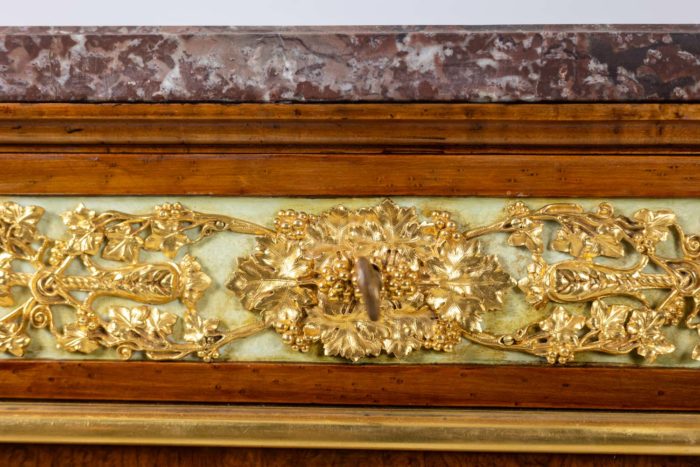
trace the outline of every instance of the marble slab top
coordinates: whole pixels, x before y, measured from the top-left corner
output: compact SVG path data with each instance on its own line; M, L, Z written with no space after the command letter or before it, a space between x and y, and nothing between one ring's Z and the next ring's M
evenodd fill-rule
M455 101L468 102L695 101L700 99L700 25L550 25L546 26L319 27L0 27L0 101L49 102L202 102L436 102Z

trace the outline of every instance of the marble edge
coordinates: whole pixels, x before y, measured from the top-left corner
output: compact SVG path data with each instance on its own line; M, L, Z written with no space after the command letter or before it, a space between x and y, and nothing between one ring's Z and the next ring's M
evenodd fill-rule
M365 34L397 34L417 32L434 33L472 33L495 32L517 32L526 33L549 32L575 33L582 32L605 33L611 34L620 33L700 33L700 24L518 24L514 25L369 25L347 26L338 25L316 26L226 26L222 25L206 26L139 26L135 25L107 26L0 26L0 34L6 35L15 34L46 35L71 34L94 34L107 35L140 34L192 35L249 34Z
M342 102L572 102L700 101L700 25L646 25L404 26L252 27L182 27L135 26L113 27L0 27L0 102Z

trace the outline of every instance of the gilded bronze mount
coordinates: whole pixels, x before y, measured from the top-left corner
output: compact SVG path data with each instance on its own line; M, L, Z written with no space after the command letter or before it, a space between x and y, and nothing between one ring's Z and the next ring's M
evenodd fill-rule
M44 209L7 202L0 205L0 306L12 308L0 321L0 350L22 357L30 341L29 328L48 328L60 349L89 354L101 348L115 348L119 356L128 360L136 351L151 359L180 359L192 356L208 361L219 358L221 346L272 327L294 350L306 352L320 345L325 354L355 361L384 354L401 357L422 349L449 352L463 339L489 347L532 354L560 364L571 362L578 353L592 351L616 354L635 352L650 361L676 349L664 332L664 327L683 325L700 331L700 236L685 234L672 211L640 209L630 217L615 214L611 205L603 202L591 213L572 203L559 203L532 210L519 201L507 207L503 220L490 225L465 230L446 212L434 212L422 219L414 207L402 207L387 199L376 206L353 210L339 206L315 215L289 210L279 212L271 229L231 217L191 211L178 203L157 206L151 214L135 215L112 211L97 213L82 205L62 215L68 233L65 239L51 239L37 230ZM174 260L185 247L224 231L256 236L256 251L240 260L228 284L246 309L261 316L254 323L224 330L218 320L202 318L196 304L212 282L196 259L187 253ZM547 310L541 319L506 334L487 332L484 315L504 312L504 295L517 286L533 308ZM508 245L528 250L531 260L526 277L516 281L502 267L497 256L484 253L481 239L494 234L508 234ZM142 305L99 308L94 301L103 296L122 298ZM156 306L177 301L186 307L181 316L160 310ZM144 252L160 252L168 259L157 263L144 259ZM15 287L28 289L30 298L16 302ZM676 242L676 253L668 255L660 245ZM67 307L72 311L68 320L56 311ZM700 359L700 344L694 350L691 358Z

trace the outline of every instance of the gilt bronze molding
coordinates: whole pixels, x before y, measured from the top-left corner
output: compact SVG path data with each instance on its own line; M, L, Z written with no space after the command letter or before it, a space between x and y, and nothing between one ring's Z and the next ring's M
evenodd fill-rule
M679 325L700 331L700 236L686 234L672 211L640 209L630 217L616 214L611 204L603 203L592 213L573 203L552 204L533 210L520 201L507 206L502 221L476 228L460 225L449 212L437 211L421 217L416 209L386 200L375 206L353 210L339 206L315 215L287 209L279 212L271 229L228 216L195 212L177 203L156 206L151 214L135 215L112 211L97 213L82 205L62 215L67 232L64 238L49 238L38 229L44 209L7 202L0 205L0 305L11 309L0 321L0 350L22 357L31 338L30 328L48 328L60 349L88 354L102 348L112 348L125 360L137 353L151 359L198 358L209 361L220 357L220 348L234 341L272 327L291 348L303 352L320 347L325 355L356 361L385 353L399 358L420 350L450 352L463 338L476 344L540 356L554 364L571 363L578 353L592 351L618 355L634 352L650 361L676 348L663 329ZM223 232L256 236L256 250L239 261L227 284L246 309L260 316L251 324L225 329L217 319L204 319L197 305L211 283L204 266L186 251L187 246ZM487 314L510 312L504 305L505 294L523 293L530 306L543 311L540 319L504 334L488 331L484 318ZM486 251L484 238L506 234L508 245L528 251L531 259L526 277L511 277L497 256ZM95 299L105 295L140 304L99 308ZM181 316L157 309L158 305L179 301L185 307ZM17 300L15 286L29 290L28 300ZM671 242L677 245L672 255L660 246ZM691 355L700 360L700 344ZM155 254L163 254L164 260L153 260Z
M116 445L166 445L289 448L382 449L460 451L605 453L614 454L663 454L700 455L700 415L691 413L673 413L613 411L521 410L433 408L392 408L240 405L222 404L174 404L9 402L4 400L0 405L0 442L37 444L50 443Z

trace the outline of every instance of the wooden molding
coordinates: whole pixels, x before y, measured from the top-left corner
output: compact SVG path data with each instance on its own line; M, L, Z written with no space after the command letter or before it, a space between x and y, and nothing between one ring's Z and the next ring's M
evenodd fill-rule
M438 196L691 197L700 195L700 165L692 155L700 153L700 104L323 104L0 104L0 163L3 167L0 194L85 195L160 194L174 195L323 196L420 195Z
M499 147L528 146L554 147L649 146L700 146L700 104L462 104L448 103L443 104L0 104L0 144L117 145L215 145L248 146L248 151L279 145L332 147L405 147L448 148L492 146Z
M639 156L543 155L365 155L253 154L35 154L0 154L3 175L0 179L0 195L191 195L254 196L369 196L410 195L433 196L557 197L694 197L700 195L700 159L686 156L652 155Z
M697 389L698 370L680 369L584 366L565 367L520 365L461 365L441 364L431 365L248 363L225 362L212 364L183 362L2 360L0 364L0 398L9 399L180 402L407 406L646 410L700 411L700 398Z

